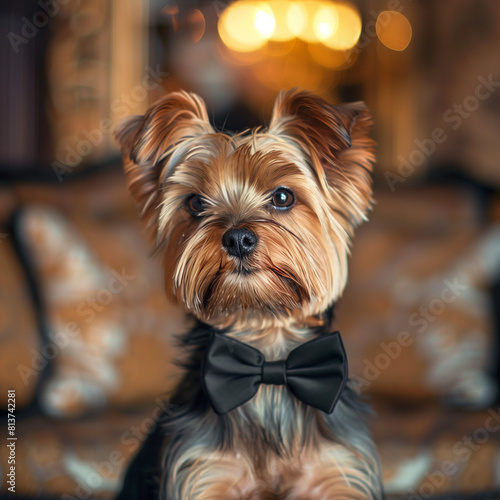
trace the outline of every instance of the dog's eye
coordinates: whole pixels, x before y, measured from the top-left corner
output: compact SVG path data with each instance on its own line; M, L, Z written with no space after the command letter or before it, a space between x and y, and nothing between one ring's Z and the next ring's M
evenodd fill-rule
M272 205L276 208L281 210L285 210L290 208L294 205L295 201L295 197L293 192L287 188L281 187L276 190L273 194L271 200Z
M200 195L192 194L187 198L186 205L190 213L194 216L198 216L205 210L206 206L204 199Z

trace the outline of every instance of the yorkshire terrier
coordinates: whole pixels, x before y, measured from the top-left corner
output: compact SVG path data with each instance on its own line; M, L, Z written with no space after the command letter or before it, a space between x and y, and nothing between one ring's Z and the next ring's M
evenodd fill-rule
M347 380L347 362L339 333L332 331L332 308L346 285L349 248L354 229L364 219L371 204L371 171L374 160L374 143L369 136L371 118L363 102L333 106L320 97L296 89L278 94L268 128L232 135L215 130L209 122L204 101L193 93L173 92L155 103L144 116L131 116L122 121L115 132L123 153L129 188L163 258L167 295L197 321L193 329L183 337L185 375L169 402L170 408L129 467L119 499L213 500L272 499L302 500L379 499L384 497L377 454L364 420L365 409Z

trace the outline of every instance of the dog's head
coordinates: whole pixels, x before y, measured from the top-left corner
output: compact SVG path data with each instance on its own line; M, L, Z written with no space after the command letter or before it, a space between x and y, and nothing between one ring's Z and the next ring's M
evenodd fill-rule
M234 136L218 132L211 127L203 101L196 95L183 92L172 93L154 104L145 115L128 117L118 125L116 136L122 148L130 190L138 205L143 220L152 230L163 253L167 294L203 321L214 322L235 316L256 317L305 317L322 312L340 296L347 278L347 257L353 230L364 218L371 202L371 170L374 159L373 142L369 137L370 115L362 103L334 106L310 93L295 90L280 93L276 100L269 127Z

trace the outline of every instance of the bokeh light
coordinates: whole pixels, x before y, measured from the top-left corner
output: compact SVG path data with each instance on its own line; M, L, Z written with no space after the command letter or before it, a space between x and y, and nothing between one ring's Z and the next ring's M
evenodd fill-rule
M275 21L273 13L271 9L266 5L262 7L257 7L254 23L256 28L262 36L266 40L270 38L274 31Z
M283 42L293 39L295 36L295 31L297 28L294 24L294 19L296 14L295 5L288 0L272 0L274 1L267 2L273 13L275 22L273 32L271 36L272 41ZM303 28L299 25L298 30L299 31ZM300 8L298 13L300 17ZM301 24L300 19L299 24Z
M411 25L407 18L401 13L394 11L383 11L378 16L376 24L376 30L379 40L388 48L395 51L404 51L410 42L412 37L412 30Z
M288 28L295 37L298 37L304 30L306 26L307 20L307 11L305 7L302 2L292 2L288 10L286 20Z
M323 43L328 49L336 51L348 51L354 47L360 38L362 26L361 17L357 8L347 1L307 0L302 1L280 0L261 1L239 0L228 6L219 18L218 28L221 41L231 50L242 53L256 51L264 47L267 42L288 44L298 38L309 44ZM323 60L322 65L326 67L339 67L343 65L339 63L341 56L335 55L329 62L322 55L317 56ZM275 45L270 53L280 54L279 48ZM283 53L288 53L290 47L284 47Z
M193 43L198 43L203 36L205 32L206 24L205 17L199 9L195 9L188 15L188 21L190 25L191 29L191 34Z
M337 16L337 25L336 29L332 31L330 35L324 38L319 39L328 47L335 50L348 50L355 46L358 41L361 34L362 26L361 17L356 7L348 3L336 3L334 8ZM326 6L317 12L318 23L323 16L332 15L333 14L327 14Z
M321 9L325 6L326 2L324 2L313 0L305 1L296 4L296 8L289 17L296 35L301 39L307 42L312 43L318 41L315 23L316 16ZM302 20L302 24L297 18L297 16L301 16ZM301 26L300 32L296 30L299 26Z
M226 46L233 50L241 52L250 52L261 48L267 41L273 33L275 21L272 9L264 2L241 1L228 6L222 13L218 22L218 29L220 37Z
M313 24L315 34L317 40L322 41L332 37L337 30L339 21L338 16L337 9L334 4L325 4L318 9L314 17Z

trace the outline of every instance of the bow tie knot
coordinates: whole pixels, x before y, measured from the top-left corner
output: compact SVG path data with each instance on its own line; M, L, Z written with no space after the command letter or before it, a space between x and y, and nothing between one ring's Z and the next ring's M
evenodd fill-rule
M305 403L327 413L331 413L347 380L347 360L339 332L331 332L319 336L297 347L290 352L286 360L265 361L263 354L255 348L220 333L214 333L208 347L203 367L202 380L206 394L216 413L224 414L247 402L255 396L261 384L276 385L285 385L293 395Z
M286 385L286 361L282 360L278 361L274 361L268 362L264 361L262 365L262 379L261 383L265 384L274 385Z

